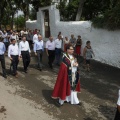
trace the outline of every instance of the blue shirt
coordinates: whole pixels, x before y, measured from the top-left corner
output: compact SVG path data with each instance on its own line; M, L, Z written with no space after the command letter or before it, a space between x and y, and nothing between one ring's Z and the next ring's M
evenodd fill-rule
M36 52L36 50L43 50L44 49L43 44L43 40L37 40L34 44L34 52Z
M5 46L3 42L0 42L0 55L3 55L4 54L6 50Z
M1 36L5 39L2 41L6 42L10 42L9 41L7 37L7 33L6 33Z

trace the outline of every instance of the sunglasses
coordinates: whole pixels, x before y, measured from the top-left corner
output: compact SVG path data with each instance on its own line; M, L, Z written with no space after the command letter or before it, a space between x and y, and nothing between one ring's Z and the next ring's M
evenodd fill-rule
M73 49L68 49L71 50L75 50Z

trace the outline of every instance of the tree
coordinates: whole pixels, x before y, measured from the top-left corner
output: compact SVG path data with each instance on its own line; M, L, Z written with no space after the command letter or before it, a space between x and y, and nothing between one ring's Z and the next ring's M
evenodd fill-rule
M4 14L3 14L5 11L5 9L7 5L7 0L0 0L0 29L1 27L2 23L4 16L3 18Z
M31 0L31 2L30 2L36 11L38 11L39 8L42 7L51 5L52 1L53 0Z
M25 19L23 15L19 15L21 16L18 16L18 18L14 18L15 26L17 26L19 30L20 29L24 28Z
M116 1L116 3L113 1L111 1L109 8L110 9L106 9L104 13L100 16L97 16L97 17L93 19L93 23L94 27L103 28L107 29L112 30L120 29L120 1Z
M87 0L80 0L77 13L76 17L76 21L79 21L81 17L83 8L84 2Z
M35 13L37 13L35 9L33 7L30 11L29 18L32 20L36 20L37 18L37 14Z

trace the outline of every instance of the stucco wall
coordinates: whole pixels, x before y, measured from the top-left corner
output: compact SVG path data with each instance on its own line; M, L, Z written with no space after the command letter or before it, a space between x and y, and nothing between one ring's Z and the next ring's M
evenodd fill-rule
M37 20L32 21L28 20L27 22L26 20L26 27L32 30L36 29L37 25Z
M64 37L67 36L70 38L70 35L73 34L74 34L76 38L79 35L81 35L83 43L82 47L82 51L83 49L87 40L90 40L91 42L92 47L94 51L95 55L94 59L107 64L120 68L120 31L109 31L101 29L96 29L91 26L91 22L87 21L73 22L66 22L60 21L60 17L59 12L55 7L56 6L50 6L52 7L47 7L39 9L39 11L37 14L38 17L36 22L31 23L28 21L26 22L27 28L34 29L36 28L41 30L41 34L42 34L44 38L44 15L42 11L43 10L47 9L49 10L50 28L51 35L55 38L56 38L59 31L61 31Z

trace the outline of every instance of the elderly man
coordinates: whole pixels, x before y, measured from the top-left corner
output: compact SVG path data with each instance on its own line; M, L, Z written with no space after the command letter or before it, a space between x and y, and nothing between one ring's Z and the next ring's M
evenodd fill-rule
M5 29L2 36L4 40L3 41L5 45L7 51L9 45L9 41L7 31L6 33Z
M10 41L11 43L11 39L15 39L17 44L19 39L17 33L16 35L16 31L13 31L12 35L10 37Z
M24 72L27 73L27 69L29 65L30 61L30 53L31 53L28 41L26 41L26 36L22 36L22 40L19 44L19 56L22 57L23 60Z
M12 67L13 67L13 75L16 77L18 77L17 67L19 62L19 51L17 43L16 45L16 40L15 39L11 39L11 44L8 49L8 57L10 58Z
M3 42L3 38L0 37L0 58L2 69L4 79L5 78L7 78L6 73L5 60L4 54L6 50L5 46Z
M37 55L38 61L38 67L40 70L41 72L42 68L42 57L44 49L44 44L42 38L42 36L40 35L38 35L38 39L34 44L34 50L36 57Z
M33 37L33 43L36 43L34 42L38 41L38 39L39 31L36 31Z
M46 51L48 58L48 63L51 69L53 69L53 68L52 64L55 58L55 41L54 43L53 38L54 37L50 36L48 41L46 43Z
M60 60L61 54L62 44L62 40L61 35L58 35L58 37L55 41L55 53L56 65L60 66Z

